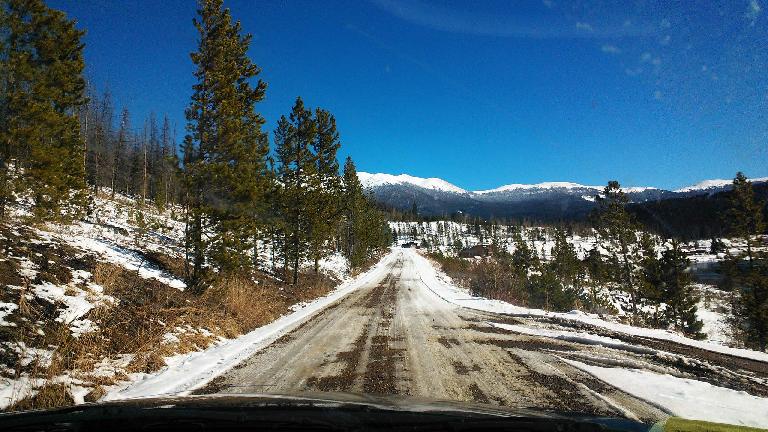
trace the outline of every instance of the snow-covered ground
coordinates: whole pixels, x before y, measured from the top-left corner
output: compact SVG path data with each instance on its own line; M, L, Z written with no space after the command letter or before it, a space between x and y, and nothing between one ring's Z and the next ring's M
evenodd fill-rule
M309 303L274 322L235 339L224 340L203 351L166 358L168 366L157 372L149 374L132 374L128 383L110 388L106 400L165 395L185 395L209 382L218 375L230 369L310 318L319 311L362 286L385 276L387 265L397 256L398 252L391 254L369 271L343 284L327 296ZM652 370L630 368L626 364L619 367L600 367L569 359L562 359L567 363L582 370L611 385L676 415L686 418L758 427L768 424L767 399L693 379L679 377ZM416 264L414 274L428 289L448 303L477 310L521 316L547 316L583 322L627 334L661 339L727 354L768 362L768 354L735 349L693 340L668 332L656 332L603 320L598 317L579 313L555 314L539 310L523 308L503 302L473 297L464 290L453 285L448 277L440 272L425 258L412 250L404 250ZM642 355L664 355L664 353L645 346L637 346L618 339L580 331L555 330L527 325L492 323L498 328L520 334L612 348Z
M390 229L396 234L398 244L412 241L421 244L424 240L428 245L427 249L434 252L438 251L447 256L456 256L461 249L480 244L493 245L510 253L514 251L516 246L513 240L513 233L519 233L522 239L543 259L548 259L555 244L554 228L539 226L527 226L496 224L475 224L445 220L425 222L412 222L390 221ZM745 249L745 245L740 239L718 238L725 250L718 252L712 252L712 239L691 241L681 244L681 248L693 263L704 264L721 262L726 256L726 251L735 255ZM572 245L581 260L586 254L598 245L595 230L588 229L568 235L566 240ZM661 243L657 247L660 252L665 244ZM768 248L759 248L758 250L768 250ZM602 248L600 253L607 253Z
M768 399L754 396L747 393L713 385L709 383L666 375L638 369L614 368L595 366L572 360L562 359L566 362L602 380L635 396L663 407L677 416L690 419L762 428L768 426Z

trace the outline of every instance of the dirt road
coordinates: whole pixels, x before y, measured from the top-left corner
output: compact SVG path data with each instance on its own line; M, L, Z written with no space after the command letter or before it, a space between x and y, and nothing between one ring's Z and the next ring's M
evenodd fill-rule
M432 399L467 401L515 407L533 407L583 412L653 421L667 416L663 410L617 389L566 363L564 359L595 362L599 359L616 363L653 365L666 373L675 372L687 376L695 375L695 371L685 370L685 365L675 366L674 355L658 359L640 349L625 350L514 333L496 328L490 323L509 323L535 326L560 327L565 324L500 316L458 307L441 299L423 283L411 252L397 252L398 256L391 262L385 277L358 290L322 311L299 327L211 382L196 393L279 393L317 391L407 395ZM711 380L716 369L718 379L744 379L745 373L701 361L701 374ZM751 374L743 385L749 388Z

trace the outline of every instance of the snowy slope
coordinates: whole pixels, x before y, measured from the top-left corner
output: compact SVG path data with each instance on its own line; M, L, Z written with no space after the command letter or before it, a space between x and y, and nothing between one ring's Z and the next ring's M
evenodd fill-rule
M544 183L530 184L510 184L487 190L483 190L473 191L474 194L481 194L479 195L522 190L553 189L593 189L597 191L602 190L603 186L588 186L570 182L542 182Z
M30 225L21 219L0 224L0 280L0 410L21 399L33 396L42 386L58 383L66 384L76 403L82 403L86 394L109 383L126 379L128 373L161 367L142 366L142 359L154 354L159 362L171 364L199 352L210 344L224 345L242 329L235 325L225 328L227 320L232 324L243 321L225 311L210 311L211 315L185 312L191 310L211 309L204 298L189 293L183 280L184 232L181 209L172 207L161 211L151 205L142 205L129 197L118 195L111 199L106 191L95 199L87 217L67 225L49 224ZM312 310L312 297L297 297L292 294L271 302L272 314L263 319L276 319L280 311ZM320 261L320 271L336 281L348 280L350 272L347 260L340 254L333 254ZM73 369L49 369L52 361L65 355L88 361L76 361ZM272 267L268 244L259 246L262 255L259 261L268 269ZM112 341L123 336L138 343L130 346ZM157 304L150 312L141 308L151 302ZM90 353L72 347L86 347ZM30 320L26 316L36 316L40 319Z
M578 322L624 334L672 342L713 352L765 362L768 362L768 353L726 346L708 341L702 341L688 338L678 333L667 330L638 327L607 320L599 315L586 313L576 310L566 313L545 311L541 309L523 307L502 301L472 296L467 289L457 287L448 276L438 270L424 257L412 250L404 249L405 253L412 254L414 261L418 264L418 268L422 282L437 295L446 301L466 308L514 316L529 317L546 317L569 321ZM539 334L543 336L550 336L546 334Z
M424 178L416 177L405 174L397 175L393 175L381 173L374 173L358 172L357 174L364 188L368 189L385 185L400 185L407 184L417 186L422 188L462 194L468 192L444 180L437 178Z
M706 191L725 188L731 185L733 181L732 179L712 179L699 182L693 185L688 186L675 190L676 193L683 193L699 191ZM768 182L768 177L762 177L760 178L756 178L750 179L753 183Z

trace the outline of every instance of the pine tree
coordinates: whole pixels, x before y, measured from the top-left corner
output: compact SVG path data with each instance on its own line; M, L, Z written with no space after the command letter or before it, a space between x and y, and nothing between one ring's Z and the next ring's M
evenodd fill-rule
M609 307L609 304L602 291L603 284L608 280L606 264L598 248L594 247L588 251L583 263L586 274L586 294L583 300L590 311L597 313L606 313Z
M343 182L344 192L343 203L345 216L343 229L344 247L344 253L354 268L364 260L364 253L357 243L356 228L359 224L359 220L363 203L361 199L363 194L361 185L356 172L356 168L351 158L347 156L343 169Z
M317 134L316 125L312 118L312 110L306 109L301 98L297 98L289 117L282 116L275 131L275 142L278 166L278 175L282 185L281 196L281 211L285 220L284 224L286 239L283 254L286 265L286 274L290 273L293 284L297 284L301 263L306 258L309 240L310 212L313 208L311 181L317 173L316 159L311 148Z
M699 298L694 290L691 276L688 270L690 262L679 246L679 242L673 241L671 247L664 251L660 260L662 297L667 306L666 313L668 322L677 329L695 338L703 338L704 336L701 332L703 325L702 321L697 318L697 305Z
M754 248L758 241L757 236L765 231L765 223L763 219L763 213L766 203L757 200L754 195L754 191L751 183L742 172L738 172L733 181L733 188L730 198L730 207L726 214L726 220L730 227L730 234L745 241L746 247L746 257L751 266L754 256Z
M92 116L93 120L90 130L93 131L87 147L87 161L86 168L88 173L87 177L96 194L98 194L101 186L103 186L108 178L108 173L113 161L109 160L108 156L110 148L110 143L112 135L113 109L110 92L105 92L97 106L94 102L94 112Z
M5 105L0 122L3 126L2 149L3 183L0 199L0 207L4 208L14 191L26 193L33 198L35 216L44 219L57 219L73 217L81 213L85 203L85 175L84 142L81 134L78 116L81 107L86 103L83 56L82 31L76 29L74 21L67 19L64 13L47 7L42 0L8 0L2 5L4 26L7 30L3 43L2 68L5 72L2 86Z
M196 67L194 91L190 105L186 111L187 129L184 170L188 213L188 244L192 248L193 264L191 279L193 283L199 282L206 252L210 255L211 261L222 273L251 268L253 262L249 254L253 249L264 204L263 196L267 189L267 164L268 142L261 129L264 120L254 109L256 103L264 98L266 84L259 79L253 87L250 82L259 75L260 69L247 57L252 35L241 35L240 21L233 22L229 9L224 9L221 0L203 0L198 11L199 18L193 21L200 37L198 50L190 55Z
M522 278L527 279L529 272L535 269L539 266L540 262L539 258L535 250L531 248L523 238L521 233L518 231L513 234L513 240L515 247L511 257L512 266L516 274Z
M640 274L638 280L640 295L643 302L653 307L654 312L650 317L650 322L654 327L661 327L664 321L660 311L661 303L666 301L663 274L663 268L656 249L657 245L656 239L647 233L643 233L640 238L640 243L641 257L638 265Z
M577 295L580 290L580 280L581 274L580 263L572 245L568 242L564 231L559 229L555 233L555 243L552 253L551 260L547 263L541 276L535 279L535 282L531 284L532 292L532 300L536 301L536 297L542 297L535 306L540 305L547 309L562 310L570 310L574 305Z
M13 199L14 182L12 180L12 166L14 162L13 158L15 151L13 137L10 133L12 108L11 99L11 93L15 85L10 60L11 53L10 38L11 27L10 16L4 5L0 9L0 137L0 219L4 219L6 214L6 207Z
M343 252L349 260L352 267L358 267L392 242L392 232L382 214L372 203L369 197L365 195L358 177L354 163L349 156L345 162L343 170L343 187L342 204L344 217L342 226ZM415 233L411 238L415 240Z
M147 130L147 125L145 121L143 130L141 134L134 136L128 152L128 171L125 194L137 198L137 202L141 205L144 199L144 192L143 188L144 184L146 160Z
M642 287L638 275L638 264L642 256L640 250L636 232L638 228L634 219L626 209L628 198L622 190L618 181L609 181L603 192L603 196L597 196L598 207L592 217L597 232L601 240L600 244L610 253L610 261L614 276L624 292L629 293L632 323L637 323L640 319L640 306L642 299Z
M153 198L158 209L163 210L166 204L170 202L172 193L171 183L174 172L175 158L176 154L175 149L175 143L171 143L171 130L169 117L165 116L163 119L162 129L160 133L158 155L157 153L156 174L153 180L155 193Z
M555 244L552 250L551 266L555 274L566 284L571 286L575 291L579 291L579 285L581 272L580 270L581 264L576 253L575 249L572 244L567 241L566 233L561 229L556 229L555 234Z
M316 161L315 175L311 182L313 191L312 196L312 208L309 214L310 254L314 263L315 274L319 269L319 260L327 254L332 246L331 241L336 228L335 224L340 212L341 184L337 154L340 144L334 116L327 111L319 108L315 110L314 120L316 127L316 135L312 145Z
M120 124L117 138L114 147L111 164L111 179L110 183L111 193L111 197L114 198L117 191L126 191L128 183L127 179L128 177L126 170L127 150L129 145L130 135L130 116L127 108L123 108L120 119Z
M735 293L731 320L745 345L765 351L768 344L768 255L754 250L760 235L764 234L766 229L762 213L767 203L755 200L752 184L740 171L734 178L730 201L731 205L725 216L730 225L730 233L743 241L746 246L744 253L731 257L729 266L730 270L729 284L733 285Z

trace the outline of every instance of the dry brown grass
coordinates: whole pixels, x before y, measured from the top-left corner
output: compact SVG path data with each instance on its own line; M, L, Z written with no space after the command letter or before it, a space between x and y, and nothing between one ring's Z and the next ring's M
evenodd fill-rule
M179 279L186 279L185 263L183 259L179 257L174 257L164 253L156 251L143 251L142 253L147 261L151 264L170 274Z
M162 356L155 350L150 350L152 351L137 353L136 355L127 368L127 372L131 373L138 372L149 373L157 371L166 365L166 364Z
M211 311L216 311L222 314L222 318L233 320L235 326L240 333L267 323L277 318L283 312L285 301L278 290L273 287L268 287L263 284L255 284L252 280L238 276L229 276L218 281L203 293L201 300L209 306Z
M48 383L41 387L35 395L26 397L17 401L8 408L8 411L22 411L34 409L43 409L68 406L74 405L74 400L71 395L67 386L61 383Z
M112 290L119 277L121 272L117 270L115 265L109 263L99 262L95 264L92 273L92 278L93 282L105 288L105 290Z

